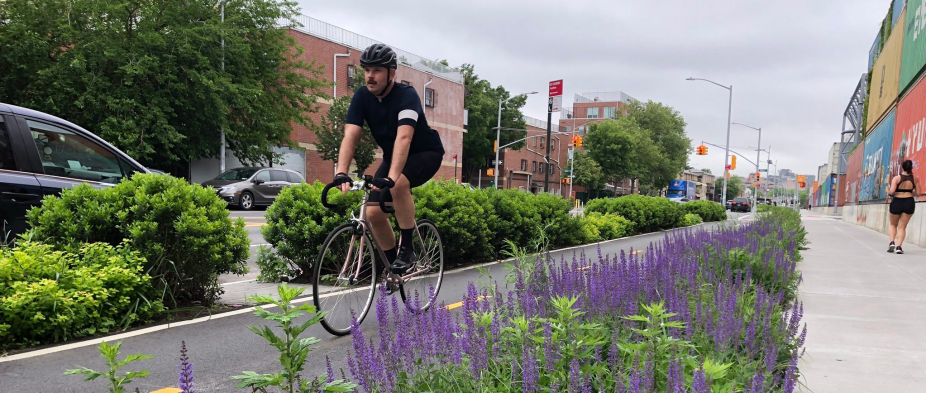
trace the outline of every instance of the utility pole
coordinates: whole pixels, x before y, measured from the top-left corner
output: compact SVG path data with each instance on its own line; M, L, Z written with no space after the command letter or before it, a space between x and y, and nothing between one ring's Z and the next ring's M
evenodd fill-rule
M221 145L220 158L220 172L224 173L226 169L226 138L223 124L220 129L220 141ZM225 50L224 29L224 23L225 15L224 17L225 0L221 0L220 6L221 8L220 13L221 22L223 26L221 41L222 54L221 69L224 73L225 68L224 61Z

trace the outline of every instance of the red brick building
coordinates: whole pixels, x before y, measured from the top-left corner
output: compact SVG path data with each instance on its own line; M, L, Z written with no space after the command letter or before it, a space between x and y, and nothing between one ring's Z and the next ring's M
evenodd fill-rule
M396 80L412 85L421 97L428 123L434 129L439 132L446 151L442 167L434 178L454 178L454 154L460 162L462 158L462 144L464 129L464 90L462 73L458 71L392 46L399 56L399 65ZM337 83L330 93L334 98L353 94L351 83L355 66L359 65L361 51L377 41L312 18L302 16L299 20L304 26L291 29L289 33L304 50L302 60L324 66L324 77ZM305 172L307 181L319 180L323 182L332 181L334 173L334 162L322 160L315 147L317 140L313 131L296 124L291 138L298 142L299 146L307 150L305 156ZM330 102L320 101L320 111L311 117L317 122L325 112ZM376 154L377 159L368 171L372 173L380 164L382 155L381 150Z
M563 109L560 122L560 128L563 132L574 133L579 136L584 137L587 131L588 125L592 123L599 123L605 120L616 118L617 114L627 114L624 106L634 98L622 92L597 92L576 94L572 109ZM630 194L632 180L624 179L619 181L614 181L607 183L604 189L617 195ZM572 189L580 199L584 199L585 188L574 184ZM577 149L584 152L584 147Z

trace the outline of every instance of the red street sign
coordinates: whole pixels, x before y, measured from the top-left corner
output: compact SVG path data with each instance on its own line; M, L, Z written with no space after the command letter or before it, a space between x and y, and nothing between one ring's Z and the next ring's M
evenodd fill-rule
M557 80L555 81L551 81L549 84L549 96L552 97L557 96L561 96L563 93L563 80Z
M726 164L725 169L729 170L731 169L731 165L727 165Z

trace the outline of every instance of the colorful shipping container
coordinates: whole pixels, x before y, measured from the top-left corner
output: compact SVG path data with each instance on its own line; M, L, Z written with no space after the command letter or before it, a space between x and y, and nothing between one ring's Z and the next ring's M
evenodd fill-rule
M905 92L917 78L926 64L926 0L911 0L907 6L906 15L908 16L904 22L903 27L904 36L901 71L900 78L900 93Z
M859 187L861 179L862 165L864 157L864 143L861 143L849 156L844 185L842 186L840 199L845 203L854 204L858 202Z
M862 175L859 196L859 202L882 200L887 198L887 192L884 186L889 185L891 152L896 117L896 113L893 109L869 133L864 142L864 158L862 166Z
M904 33L899 30L894 30L886 42L871 71L871 80L867 121L867 130L872 130L874 125L878 123L882 117L895 103L898 97L899 91L903 43ZM906 15L902 13L900 17L900 25L902 26Z
M892 176L900 173L900 164L907 159L912 160L914 167L913 172L921 200L926 200L924 190L926 190L926 145L926 105L926 78L922 78L915 86L898 104L896 126L893 137L893 152L891 160L890 172Z

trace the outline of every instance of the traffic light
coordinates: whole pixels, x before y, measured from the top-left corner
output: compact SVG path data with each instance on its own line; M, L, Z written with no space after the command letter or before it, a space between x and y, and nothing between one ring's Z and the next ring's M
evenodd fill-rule
M574 141L574 145L577 147L582 147L583 145L583 138L580 136L576 136Z
M494 176L494 168L488 168L487 171L487 176Z
M761 179L760 172L757 172L756 175L756 180L757 182L761 181Z
M736 156L734 155L732 156L731 157L731 170L736 169Z
M567 185L571 184L571 178L567 177L565 177L561 179L561 183L565 185Z
M494 144L493 152L498 152L498 140L496 140L495 139Z
M696 155L706 155L706 147L703 145L699 145L696 150Z

